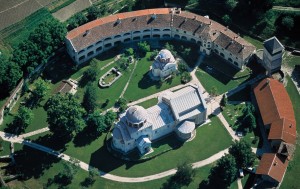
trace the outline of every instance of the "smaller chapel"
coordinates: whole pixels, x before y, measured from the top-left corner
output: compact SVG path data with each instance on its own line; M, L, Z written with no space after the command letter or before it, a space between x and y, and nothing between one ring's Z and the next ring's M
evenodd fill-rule
M175 92L167 91L162 95L158 97L158 104L147 109L137 105L132 106L127 109L126 112L120 115L119 120L115 125L112 135L112 144L113 148L123 153L127 153L136 148L139 150L140 154L144 154L150 151L152 141L163 137L172 132L176 133L178 139L184 141L190 140L195 137L196 132L195 127L203 123L207 120L207 107L203 96L198 86L194 85L189 85Z
M174 57L169 50L165 49L162 49L156 57L151 67L152 72L151 70L153 76L156 77L161 78L165 78L177 71L177 62Z

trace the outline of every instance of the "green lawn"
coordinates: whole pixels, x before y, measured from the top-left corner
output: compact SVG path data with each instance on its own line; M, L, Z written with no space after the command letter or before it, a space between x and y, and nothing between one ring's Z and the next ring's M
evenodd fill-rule
M10 142L5 141L1 141L1 145L2 149L0 152L0 156L10 155Z
M229 124L234 130L238 130L243 129L241 125L241 124L243 117L243 110L246 106L245 102L240 104L236 104L236 105L231 104L227 104L222 113L224 117ZM258 140L257 142L253 144L252 142L254 139L256 135L258 135L259 134L255 131L253 132L248 132L243 138L250 143L252 147L257 147L258 143Z
M232 67L231 65L215 55L205 57L204 61L196 71L196 75L199 80L206 90L210 93L213 87L217 89L217 94L223 94L223 93L235 88L250 78L250 70L247 68L243 71L242 72ZM212 68L211 71L208 67Z
M139 61L126 91L123 97L130 101L138 100L139 99L156 93L162 91L180 84L180 77L176 75L173 79L169 79L163 82L162 84L158 81L153 81L148 74L149 74L150 67L152 63L152 61L146 60L150 57L150 53L147 53L147 55Z
M242 37L244 38L244 39L255 46L257 49L258 50L259 49L263 49L263 42L260 41L253 38L249 36L246 35Z
M231 138L217 117L211 118L211 123L197 129L197 134L195 139L185 144L179 148L175 147L174 149L151 160L144 162L127 162L114 157L107 151L106 147L103 143L105 138L104 134L95 140L89 136L83 135L79 135L74 138L74 140L64 145L63 142L53 138L49 135L44 136L34 141L36 142L52 148L56 150L61 150L65 153L71 156L81 160L106 172L122 176L143 176L153 174L173 168L183 161L194 162L205 159L218 152L228 147L232 144ZM158 151L172 148L174 143L175 138L169 138L169 140L164 140L160 141L160 146L153 144L153 149ZM213 140L210 139L218 132L218 137ZM182 154L186 155L182 159ZM66 146L66 150L62 149Z
M56 158L39 151L26 147L20 150L20 156L15 159L21 165L20 170L25 173L26 177L24 180L15 180L8 183L10 188L14 189L21 188L43 188L47 186L48 181L54 178L63 168L62 160ZM102 188L105 189L117 188L122 189L138 189L142 188L145 189L149 189L160 188L162 184L166 181L168 177L160 179L147 182L139 183L122 183L109 180L98 177L93 185L87 188L96 189ZM209 173L212 164L196 169L196 175L192 183L187 187L182 187L185 189L193 189L198 188L199 183L206 179ZM76 174L75 174L71 184L68 185L68 188L72 189L83 188L82 183L88 175L88 172L81 169L79 169ZM60 186L55 183L51 184L46 188L55 189Z
M292 161L290 162L287 170L282 184L281 187L283 189L297 188L299 186L299 182L298 178L300 177L300 149L299 142L296 147L296 150ZM287 87L286 88L291 100L293 104L294 112L296 120L297 126L297 131L299 134L300 130L300 116L299 118L300 112L300 96L296 88L289 77L287 77L288 81Z
M294 68L295 65L300 65L300 56L296 56L290 55L285 54L283 61L283 64L287 65L292 68Z
M158 103L158 99L157 98L154 98L150 99L146 101L142 102L136 105L138 105L144 107L146 109L155 105Z

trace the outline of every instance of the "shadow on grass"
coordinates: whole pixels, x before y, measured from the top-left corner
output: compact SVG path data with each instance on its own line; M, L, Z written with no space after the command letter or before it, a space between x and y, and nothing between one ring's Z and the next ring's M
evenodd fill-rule
M149 87L156 86L157 90L158 89L162 86L162 82L160 80L156 81L155 81L151 78L149 74L151 73L148 72L144 74L142 79L138 82L138 87L141 89L148 89Z
M20 150L15 152L16 167L17 173L21 174L20 180L27 180L33 178L37 179L38 178L43 175L45 170L47 170L53 166L51 165L60 161L60 159L55 157L55 156L49 154L26 146L22 146L24 147Z
M92 127L86 126L84 129L75 136L73 142L75 146L76 147L80 147L88 145L99 137L101 136L101 134L99 135L95 134L95 132Z
M32 142L45 146L52 149L56 151L58 151L62 152L66 150L66 144L70 142L72 138L72 136L60 136L53 134L46 134L48 135L41 136Z
M43 73L43 78L49 80L54 84L64 79L68 79L75 71L76 73L75 65L68 55L66 53L62 53L60 56L56 56L59 57L52 63L48 65L45 69Z

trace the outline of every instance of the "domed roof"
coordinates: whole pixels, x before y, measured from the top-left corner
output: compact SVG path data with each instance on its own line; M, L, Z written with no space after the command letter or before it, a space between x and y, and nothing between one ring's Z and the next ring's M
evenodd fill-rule
M162 49L159 53L156 58L156 61L163 63L167 63L176 61L175 60L174 57L170 51L166 49Z
M133 106L132 106L127 109L126 116L127 120L132 123L138 123L142 122L146 119L147 119L148 114L146 110L142 107L137 105Z
M192 132L195 128L195 123L189 121L185 121L177 128L180 133L187 134Z

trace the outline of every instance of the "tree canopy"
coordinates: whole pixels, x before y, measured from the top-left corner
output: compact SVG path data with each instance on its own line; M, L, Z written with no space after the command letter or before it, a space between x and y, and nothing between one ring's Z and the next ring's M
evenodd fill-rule
M193 180L195 176L195 171L192 167L191 164L188 164L185 162L177 166L177 172L171 177L162 185L162 189L178 189L184 186L189 186L189 185Z
M96 91L94 87L89 85L86 89L84 95L82 104L86 111L89 113L93 112L96 109L97 105L97 96Z
M93 134L97 136L104 132L108 129L108 126L105 121L105 116L100 113L102 112L98 111L93 112L95 113L89 114L87 121L88 126L93 130Z
M18 111L17 115L14 118L13 125L17 127L19 129L18 133L23 132L28 126L32 121L33 119L34 113L33 115L32 110L24 106L21 106Z
M63 95L58 93L58 94L53 95L47 102L45 107L47 112L47 121L49 125L50 131L60 135L69 135L75 132L73 131L78 132L84 127L85 123L83 116L85 114L85 110L81 107L81 105L78 101L73 95L69 94Z
M242 139L243 140L238 141L234 141L236 142L229 148L229 153L235 158L238 168L244 168L253 164L255 160L255 155L252 151L251 146L247 141Z
M235 158L230 154L227 154L218 160L216 166L214 166L211 170L209 177L209 185L213 185L217 183L221 189L220 185L228 186L236 179L238 170L236 164Z
M291 30L294 26L294 19L290 16L285 16L282 20L282 25L284 26L289 30Z
M147 52L150 52L150 46L146 41L142 41L138 43L138 47L139 53L141 56L145 56Z

